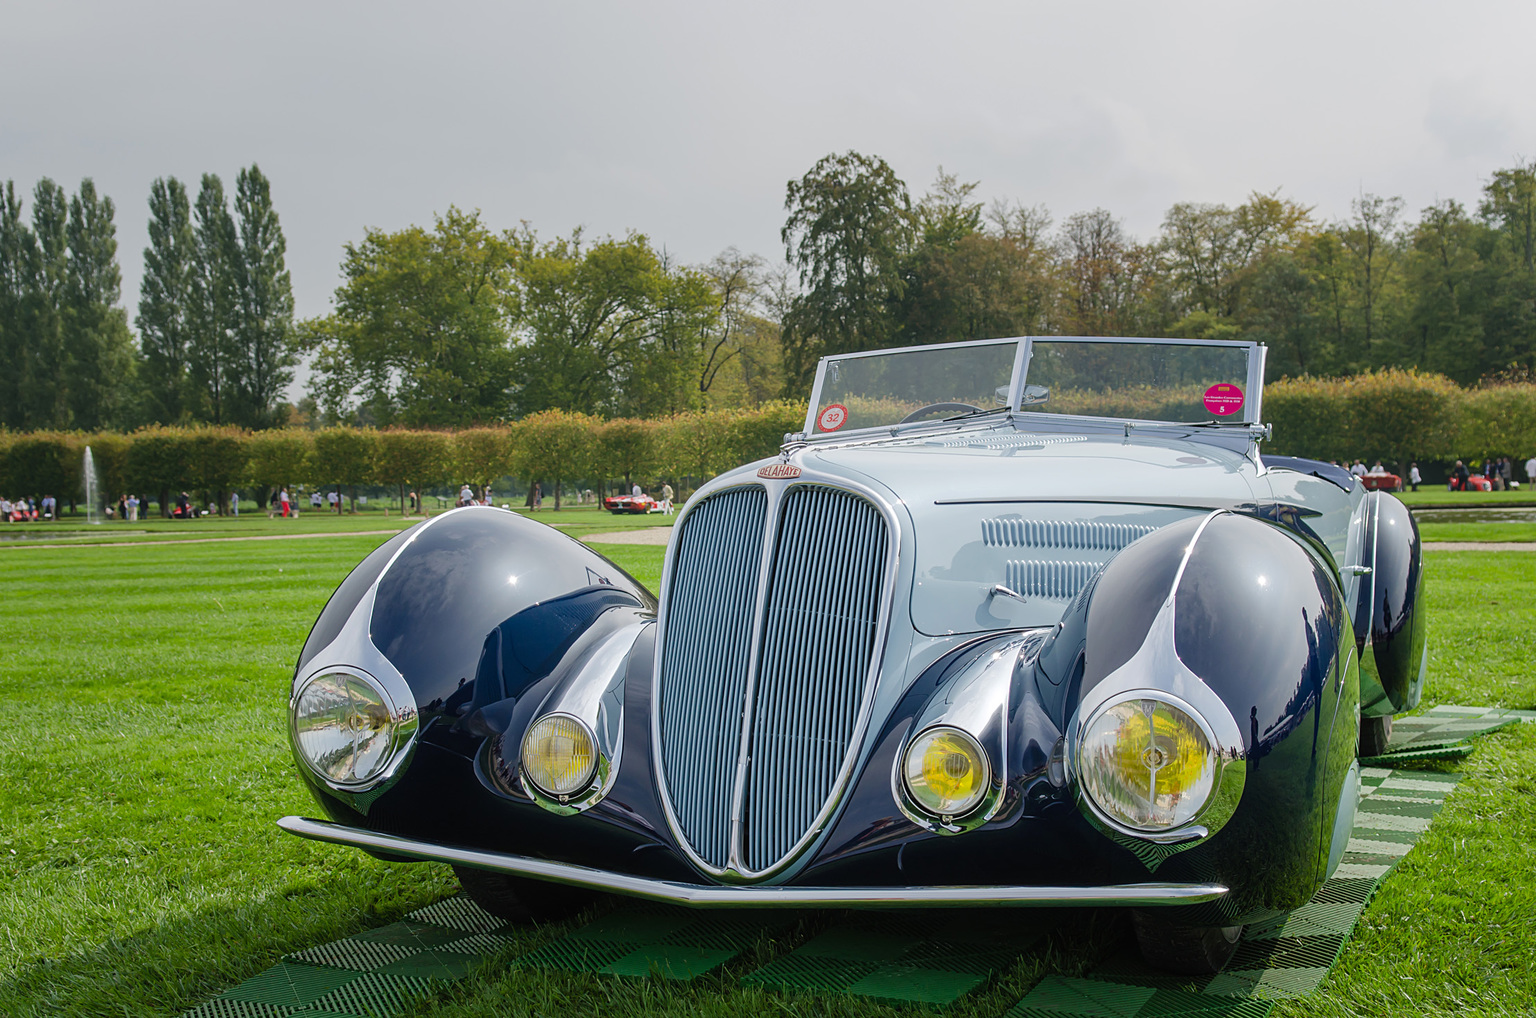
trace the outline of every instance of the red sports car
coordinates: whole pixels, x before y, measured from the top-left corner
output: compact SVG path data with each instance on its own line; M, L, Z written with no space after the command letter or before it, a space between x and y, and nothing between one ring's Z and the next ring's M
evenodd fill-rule
M1464 487L1460 486L1456 478L1452 477L1449 483L1450 490L1487 491L1493 491L1491 480L1481 475L1474 474L1469 476Z
M1404 486L1403 479L1398 475L1386 472L1380 473L1368 473L1360 477L1363 487L1367 490L1403 491Z
M656 511L658 504L650 495L642 494L638 496L624 495L604 498L603 503L605 509L617 515L628 514L643 514Z

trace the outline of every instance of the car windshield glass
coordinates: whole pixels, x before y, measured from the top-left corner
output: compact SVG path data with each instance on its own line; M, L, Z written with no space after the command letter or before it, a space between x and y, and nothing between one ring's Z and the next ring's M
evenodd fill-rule
M1000 343L897 350L872 355L828 359L821 367L820 389L810 427L813 434L894 425L909 420L940 420L978 411L1005 409L1018 343Z
M1249 348L1211 344L1176 344L1152 342L1102 342L1035 338L1026 372L1025 409L1031 411L1151 421L1184 422L1242 422L1252 420L1250 394L1246 392Z

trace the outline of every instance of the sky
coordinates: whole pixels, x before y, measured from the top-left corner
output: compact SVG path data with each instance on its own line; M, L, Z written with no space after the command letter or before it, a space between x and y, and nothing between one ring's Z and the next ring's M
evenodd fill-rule
M1528 2L1107 2L798 3L411 3L0 3L0 177L27 193L45 175L74 190L85 176L116 201L125 306L135 314L151 181L170 174L190 183L213 171L231 188L238 169L255 161L271 180L301 318L328 312L344 245L372 229L424 224L451 205L478 210L495 229L527 221L542 235L643 233L683 263L704 262L729 246L781 261L784 186L827 154L851 149L885 158L919 196L942 167L990 198L1045 205L1056 218L1103 206L1139 238L1151 236L1174 201L1237 203L1253 190L1275 190L1314 207L1320 219L1344 217L1361 192L1403 196L1409 215L1440 198L1474 204L1491 171L1536 156L1536 5Z

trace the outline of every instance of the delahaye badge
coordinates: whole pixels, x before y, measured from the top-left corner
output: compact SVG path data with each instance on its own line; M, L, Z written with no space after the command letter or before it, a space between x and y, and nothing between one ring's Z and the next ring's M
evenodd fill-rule
M758 468L757 476L762 478L777 479L791 479L801 477L801 468L795 465L786 463L775 463Z

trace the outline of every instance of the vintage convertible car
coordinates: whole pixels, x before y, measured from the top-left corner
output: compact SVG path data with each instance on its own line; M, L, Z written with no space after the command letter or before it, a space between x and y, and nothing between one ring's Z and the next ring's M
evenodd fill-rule
M704 907L1129 906L1145 956L1170 970L1212 970L1225 962L1243 925L1304 904L1341 862L1358 797L1357 747L1379 751L1392 716L1417 704L1426 670L1419 535L1403 504L1325 463L1261 455L1263 347L1246 343L1037 337L830 356L820 364L804 432L787 436L780 455L712 479L683 507L668 546L659 598L586 546L509 511L465 507L421 523L373 551L337 589L301 650L288 707L298 769L328 819L283 818L287 831L396 859L448 861L481 904L507 915L555 915L602 891Z

